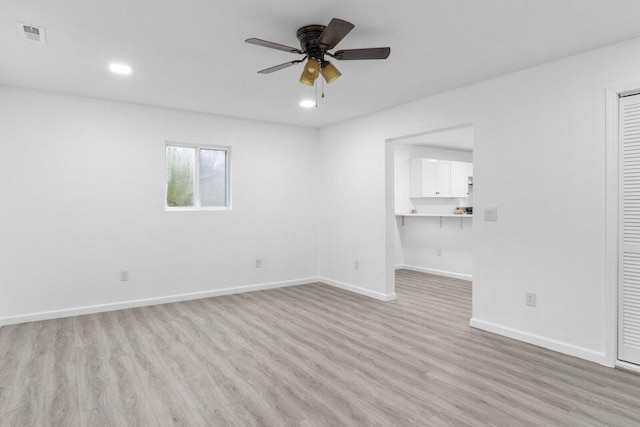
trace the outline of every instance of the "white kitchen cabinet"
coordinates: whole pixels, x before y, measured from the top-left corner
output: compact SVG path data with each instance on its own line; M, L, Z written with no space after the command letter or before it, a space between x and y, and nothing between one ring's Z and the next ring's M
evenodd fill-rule
M424 197L423 194L427 194L431 195L435 193L434 181L428 177L434 176L435 170L435 162L428 159L415 158L410 160L410 174L409 197Z
M468 197L469 191L468 185L469 181L470 163L453 161L451 163L451 189L450 196L452 197L461 198Z
M420 159L421 161L420 178L419 176L420 184L419 190L415 192L418 195L414 197L422 197L426 195L434 195L436 190L435 174L436 172L436 163L434 160L426 159Z
M468 187L469 177L472 172L471 163L463 162L418 158L410 159L410 180L409 197L415 198L420 197L431 197L440 198L453 197L457 198L468 197Z
M435 193L435 197L451 197L451 162L447 161L435 160L435 176L434 181Z

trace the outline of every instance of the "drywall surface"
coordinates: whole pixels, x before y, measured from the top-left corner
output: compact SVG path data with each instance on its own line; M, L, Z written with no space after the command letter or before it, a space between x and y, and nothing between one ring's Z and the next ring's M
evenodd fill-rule
M401 219L397 219L398 238L401 249L401 257L396 256L395 266L430 273L471 280L473 272L472 267L472 218L432 217L404 217L404 226Z
M277 283L317 276L316 212L317 186L317 130L249 121L4 87L0 89L0 181L3 187L0 208L0 317L11 318L45 312L219 290L229 291L250 285ZM232 211L165 211L165 142L231 146ZM120 282L120 270L130 270L130 281ZM262 258L262 268L255 268L256 257Z
M474 138L473 305L475 324L596 361L604 361L605 171L605 88L640 79L640 40L632 40L393 108L382 112L321 129L322 183L320 213L319 267L321 275L380 292L393 292L394 241L393 231L397 226L393 211L394 199L386 177L393 172L386 161L390 156L385 140L465 124L474 124ZM498 221L484 222L481 214L486 207L498 207ZM525 291L537 292L537 308L525 306ZM351 259L360 258L360 270L351 269Z

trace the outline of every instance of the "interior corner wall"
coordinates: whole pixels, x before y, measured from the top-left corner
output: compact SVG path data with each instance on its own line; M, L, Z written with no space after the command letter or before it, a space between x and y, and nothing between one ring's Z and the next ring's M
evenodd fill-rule
M2 184L0 210L0 317L11 322L36 318L46 313L179 295L242 288L253 285L284 284L317 277L317 129L279 125L21 89L0 87L0 180ZM165 211L165 141L195 144L231 146L232 211ZM120 270L130 270L130 281L120 282ZM257 256L264 261L261 269L254 268Z
M474 211L478 213L473 219L473 325L601 363L605 361L604 275L605 267L605 88L640 80L640 39L635 39L546 64L431 97L321 129L320 138L322 184L320 210L319 268L321 276L379 292L392 292L389 270L393 268L393 252L387 244L385 232L396 224L385 193L385 144L388 139L470 123L474 125ZM498 207L498 222L483 222L481 214L485 207ZM525 291L537 292L537 308L525 305ZM360 259L360 270L353 269L353 259Z

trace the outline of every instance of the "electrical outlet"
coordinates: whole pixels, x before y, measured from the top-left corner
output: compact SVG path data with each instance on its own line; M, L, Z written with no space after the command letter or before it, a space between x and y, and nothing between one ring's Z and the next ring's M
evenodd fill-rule
M123 281L129 281L129 272L128 270L124 270L120 272L120 280Z
M526 292L526 305L528 306L535 307L536 305L536 293L532 292Z
M354 264L354 268L355 270L359 270L360 268L360 264L359 260L355 260Z
M255 268L261 268L262 266L262 259L260 258L256 258L255 263Z

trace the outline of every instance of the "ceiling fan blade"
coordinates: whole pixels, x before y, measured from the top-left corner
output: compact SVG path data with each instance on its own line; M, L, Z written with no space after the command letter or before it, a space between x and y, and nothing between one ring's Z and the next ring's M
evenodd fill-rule
M250 38L245 40L246 43L252 44L265 47L283 51L299 54L305 53L300 49L284 45L277 43L264 40L256 38Z
M317 43L322 46L327 50L333 49L355 26L351 23L334 17L318 38Z
M352 49L340 50L334 53L333 57L338 60L362 60L385 59L389 58L390 52L390 47L380 47L376 48Z
M295 60L297 61L292 61L281 64L268 68L258 71L258 73L263 74L267 74L284 69L299 63L303 62L303 60Z

